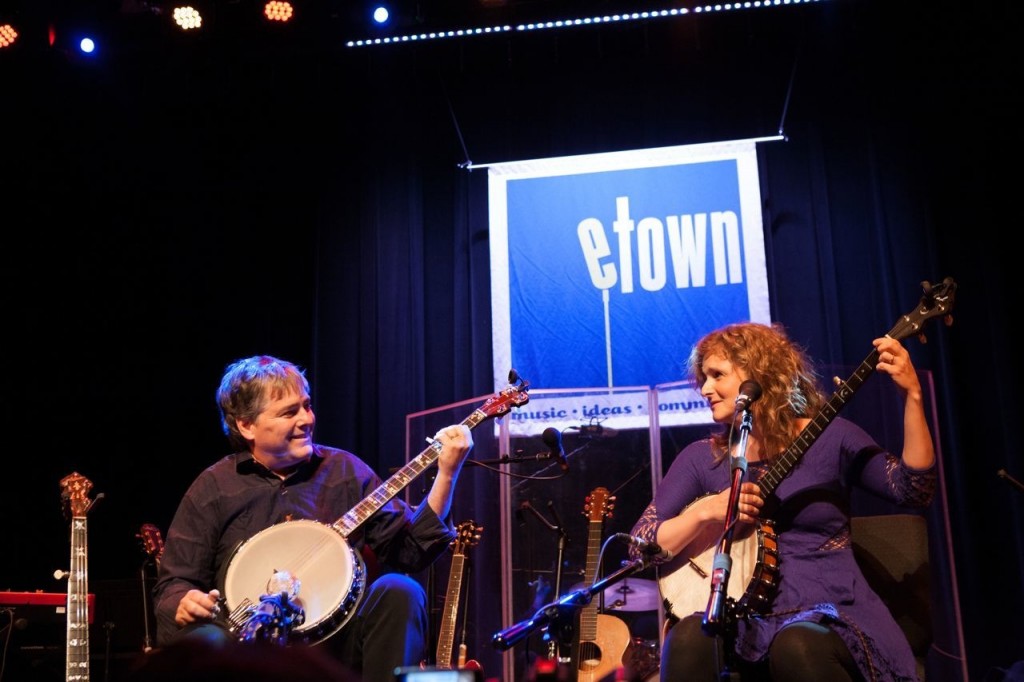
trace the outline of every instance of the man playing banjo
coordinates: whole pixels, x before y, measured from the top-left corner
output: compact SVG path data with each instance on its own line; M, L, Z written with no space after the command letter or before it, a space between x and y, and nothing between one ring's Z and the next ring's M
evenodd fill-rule
M466 424L448 426L437 433L427 451L437 462L437 473L424 504L413 509L395 495L401 486L382 481L368 465L351 453L313 443L315 419L305 372L289 362L265 355L238 360L228 366L216 394L223 427L235 452L204 470L189 487L169 527L154 591L158 648L184 638L199 637L216 641L237 641L263 607L261 592L272 599L276 593L302 613L289 639L315 644L321 641L344 665L367 680L391 680L396 667L419 664L426 651L427 614L425 590L408 574L425 568L444 552L456 534L447 521L456 479L474 443ZM389 571L370 583L359 551L367 546Z

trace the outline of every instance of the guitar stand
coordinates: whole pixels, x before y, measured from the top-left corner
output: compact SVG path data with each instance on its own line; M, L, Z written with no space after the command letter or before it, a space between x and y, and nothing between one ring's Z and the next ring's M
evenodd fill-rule
M103 678L104 682L109 682L110 678L110 670L112 635L112 632L116 625L113 621L106 621L103 625L105 633L104 660L104 669Z
M140 583L142 595L143 621L143 652L148 653L152 651L153 647L153 641L150 628L151 598L149 582L149 572L148 568L151 562L149 556L140 566Z
M573 591L556 601L543 606L531 617L495 634L492 639L493 646L500 651L506 651L537 630L546 627L545 639L553 639L565 646L571 646L575 635L575 623L578 610L590 604L594 594L603 593L604 589L648 568L652 562L647 557L628 563L618 570L588 587Z

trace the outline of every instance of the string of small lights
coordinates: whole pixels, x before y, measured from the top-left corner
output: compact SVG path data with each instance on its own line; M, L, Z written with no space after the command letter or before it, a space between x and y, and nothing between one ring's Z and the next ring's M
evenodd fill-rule
M521 23L514 25L509 24L447 30L420 32L381 37L370 37L363 39L346 41L345 46L354 48L469 37L520 32L560 29L629 22L674 18L691 14L703 14L741 10L757 9L822 2L826 0L750 0L745 2L725 3L698 6L691 8L684 7L622 13L536 22Z

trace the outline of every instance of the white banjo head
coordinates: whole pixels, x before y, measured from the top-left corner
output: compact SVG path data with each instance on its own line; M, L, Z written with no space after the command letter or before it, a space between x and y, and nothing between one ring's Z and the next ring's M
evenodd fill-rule
M303 610L305 617L303 624L295 627L292 635L301 639L319 641L333 634L345 624L362 595L364 568L361 557L349 545L346 539L333 526L313 520L293 520L271 526L243 542L229 561L224 580L224 597L229 613L234 614L245 605L258 605L263 594L277 594L281 590L280 577L288 574L294 594L292 601Z
M756 609L762 605L777 578L778 566L777 540L771 525L763 524L757 528L746 526L737 531L730 548L731 568L726 594L738 604ZM681 555L658 567L658 581L662 598L667 602L666 609L674 616L681 618L706 609L711 593L713 565L719 548L717 538L698 544L708 548L693 557Z

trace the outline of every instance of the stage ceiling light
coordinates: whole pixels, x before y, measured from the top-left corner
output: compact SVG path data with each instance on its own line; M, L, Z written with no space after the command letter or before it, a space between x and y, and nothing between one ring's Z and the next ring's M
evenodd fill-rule
M379 25L384 25L390 20L390 11L386 6L380 5L374 8L372 12L372 16L375 23Z
M199 29L202 24L202 16L198 10L191 6L175 6L172 11L173 22L183 30L192 30Z
M14 44L18 37L18 33L11 24L0 24L0 48L8 47Z
M289 21L292 17L294 13L294 8L290 2L279 0L271 0L264 5L264 14L267 19L273 21L278 21L283 23Z

